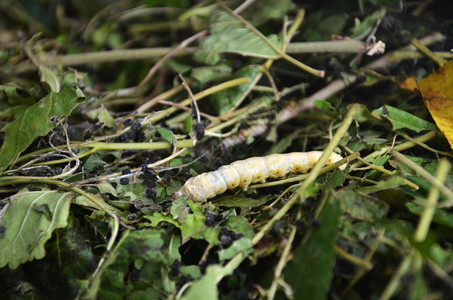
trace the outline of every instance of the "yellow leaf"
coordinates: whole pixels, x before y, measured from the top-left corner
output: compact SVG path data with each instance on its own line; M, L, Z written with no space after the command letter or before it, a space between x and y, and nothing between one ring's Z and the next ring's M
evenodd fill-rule
M421 95L424 101L425 105L428 109L436 124L448 140L452 149L453 149L453 61L449 61L437 71L435 71L426 78L418 82L418 88L413 88L413 79L409 78L400 85L402 88L411 89L415 92Z
M399 83L400 88L405 89L414 93L417 88L417 82L415 78L413 77L409 77L404 81Z

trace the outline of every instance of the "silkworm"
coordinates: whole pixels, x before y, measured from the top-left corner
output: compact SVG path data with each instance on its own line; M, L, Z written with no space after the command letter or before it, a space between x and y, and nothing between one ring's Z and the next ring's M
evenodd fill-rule
M194 201L204 201L215 196L223 193L227 190L233 189L239 187L245 191L251 183L264 182L268 178L277 178L282 177L289 173L306 173L317 163L323 152L321 151L312 151L310 152L296 152L284 154L274 154L262 157L253 157L243 160L239 160L232 163L221 167L217 170L200 174L187 180L183 186L178 192L174 193L173 198L177 198L183 195ZM332 153L326 165L330 165L342 159L340 155ZM343 169L345 165L339 167Z

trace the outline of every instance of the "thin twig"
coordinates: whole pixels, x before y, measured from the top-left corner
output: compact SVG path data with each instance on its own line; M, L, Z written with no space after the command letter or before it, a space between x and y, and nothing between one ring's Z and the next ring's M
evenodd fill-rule
M209 32L206 29L190 37L183 41L176 47L169 52L164 56L155 64L153 66L145 77L138 85L134 87L117 90L113 92L107 92L108 97L112 97L114 96L119 97L123 97L128 96L140 90L147 85L156 72L162 65L166 61L180 51L192 43L201 38L205 36Z
M419 51L432 60L436 63L441 67L447 62L445 59L436 55L430 50L422 43L416 39L411 40L411 44L415 46Z
M288 238L285 242L285 246L282 253L274 272L274 278L270 288L268 292L268 297L266 298L270 300L274 299L278 284L282 274L283 270L286 265L288 261L290 256L290 252L297 230L296 226L292 226L292 228L290 234Z
M403 163L419 174L427 180L448 198L448 202L442 203L442 207L449 206L453 206L453 192L445 186L423 168L418 165L407 158L399 152L395 150L392 150L391 153L397 160Z
M198 124L202 123L201 122L200 113L197 103L191 90L189 86L182 75L179 72L178 74L182 82L183 87L185 88L191 100L192 108L193 106L196 115L196 119Z
M435 187L430 190L430 191L426 200L425 206L419 220L418 226L414 235L414 240L418 242L424 242L428 234L429 229L434 215L438 200L439 196L439 189ZM450 169L451 169L451 165L445 157L444 159L440 160L436 174L436 179L442 186Z

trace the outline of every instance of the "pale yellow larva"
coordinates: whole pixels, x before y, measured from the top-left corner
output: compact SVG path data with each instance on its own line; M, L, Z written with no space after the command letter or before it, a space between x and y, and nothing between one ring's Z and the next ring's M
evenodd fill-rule
M193 201L204 201L217 195L223 193L228 189L233 189L240 186L245 191L251 183L264 182L268 178L276 178L284 176L289 173L305 173L313 167L322 155L322 151L313 151L309 152L296 152L284 154L274 154L262 157L254 157L243 160L239 160L232 163L221 167L215 171L203 173L187 180L181 189L172 196L175 198L185 195ZM340 155L333 152L326 165L332 164L342 159ZM344 165L340 168L346 167Z

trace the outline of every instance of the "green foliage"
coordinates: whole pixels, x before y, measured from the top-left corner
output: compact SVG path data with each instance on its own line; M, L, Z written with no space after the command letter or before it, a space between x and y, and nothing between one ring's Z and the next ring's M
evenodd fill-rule
M254 26L258 26L268 21L273 19L278 21L291 11L295 7L294 3L290 0L263 0L258 2L253 3L249 8L245 10L244 14L243 14L246 19L250 19Z
M162 137L164 139L168 142L172 144L173 144L173 135L172 131L164 128L158 127L156 129Z
M361 21L357 18L353 21L355 21L355 25L351 37L357 39L361 39L365 38L371 33L378 22L380 22L385 15L386 13L386 9L382 8L364 19L365 20Z
M125 293L132 297L139 297L145 293L150 297L162 297L162 293L166 294L172 292L174 283L167 284L165 281L168 275L169 269L162 269L167 265L171 265L175 260L180 259L180 255L177 250L181 241L163 230L147 229L132 231L134 232L125 231L119 243L109 256L109 258L106 262L106 266L99 275L99 281L98 285L94 285L88 294L96 294L101 298L107 298L116 299ZM145 282L153 281L153 287L149 288ZM134 276L139 279L134 279Z
M332 197L328 197L330 198L326 203L317 221L321 224L318 228L313 229L311 237L306 243L296 248L293 252L293 258L287 265L284 272L284 277L286 281L293 289L294 296L300 299L326 299L332 276L332 271L335 264L335 252L334 248L338 231L341 212L340 206L336 201L332 201Z
M50 130L56 126L56 120L63 116L68 116L77 105L83 101L83 95L78 88L74 88L64 87L59 93L50 92L48 96L36 103L18 112L15 116L15 120L2 129L7 133L5 139L0 150L0 171L7 167L15 157L23 151L38 137L46 135Z
M202 83L206 83L211 81L215 81L224 80L227 78L231 76L232 69L231 66L224 64L218 64L220 65L204 67L200 67L192 69L191 76L197 80Z
M213 203L219 206L226 207L251 208L260 206L266 203L269 199L265 197L261 199L248 198L244 197L228 196L223 197L217 198L212 201Z
M219 258L220 261L224 261L230 259L232 259L235 255L239 253L243 253L247 255L251 253L252 253L252 243L250 239L248 238L240 238L240 239L233 242L231 246L226 249L221 250L218 252Z
M348 189L344 189L335 196L337 200L340 204L343 211L348 214L353 218L364 220L371 220L378 219L382 217L387 214L388 209L388 205L384 202L378 201L380 200L370 198L363 195L354 190Z
M280 55L267 43L273 43L277 48L281 48L281 42L276 35L269 35L266 40L248 28L233 16L226 12L221 10L216 10L211 15L210 35L202 39L200 43L200 49L202 50L197 52L195 57L199 60L209 64L216 64L220 59L220 53L235 53L245 56L249 56L265 58L276 58Z
M23 190L18 193L10 197L11 204L3 203L8 205L0 221L0 225L6 231L0 235L0 268L8 265L10 269L15 269L22 263L36 259L42 259L45 255L45 250L44 245L50 238L55 229L67 226L67 219L72 196L69 192L49 191L33 191Z
M420 132L426 130L434 130L436 129L435 125L416 116L405 111L396 108L389 105L386 105L381 108L372 112L376 114L376 115L385 117L390 121L392 125L394 130L403 128L407 128L412 130L416 132Z
M246 238L251 239L254 235L254 233L250 225L244 217L240 216L228 216L231 212L232 211L228 211L224 213L227 217L228 215L227 221L225 225L228 229L239 234L241 234Z
M183 203L179 201L175 201L172 206L171 210L171 214L155 213L151 216L145 216L145 218L151 221L151 226L156 227L162 222L171 224L179 228L180 227L182 239L185 240L189 238L202 239L206 240L210 244L217 244L217 237L218 229L209 227L205 224L206 217L203 213L202 209L199 203L188 202L188 207ZM189 214L189 209L191 210Z
M41 74L41 81L47 83L53 93L57 93L59 92L61 88L59 80L56 74L51 69L43 65L39 67L39 70Z
M183 300L195 300L199 299L214 300L219 298L218 293L217 287L215 279L218 272L220 268L217 266L209 266L206 271L206 274L198 281L192 285L188 293L181 298Z
M113 128L115 125L115 120L104 106L100 106L102 107L96 109L89 112L88 115L91 119L96 120L96 119L100 122L104 123L105 126Z
M89 156L89 157L85 162L85 169L86 167L87 171L91 171L98 167L108 164L103 160L102 161L101 155L98 153L94 153L93 155Z
M221 115L229 111L239 100L243 98L247 91L252 87L253 87L256 81L261 76L262 68L255 66L247 66L249 67L242 68L233 74L233 78L240 78L245 77L249 78L249 82L227 90L221 91L212 96L211 102L214 107L219 115ZM267 97L262 97L261 101L269 101Z
M347 21L347 16L339 14L334 12L319 11L311 14L307 16L306 22L304 22L303 27L304 28L303 35L308 41L321 41L328 40L332 34L340 34Z
M29 105L33 103L34 101L34 97L33 97L24 89L13 83L7 83L9 84L0 85L0 91L4 92L8 102L11 105Z

